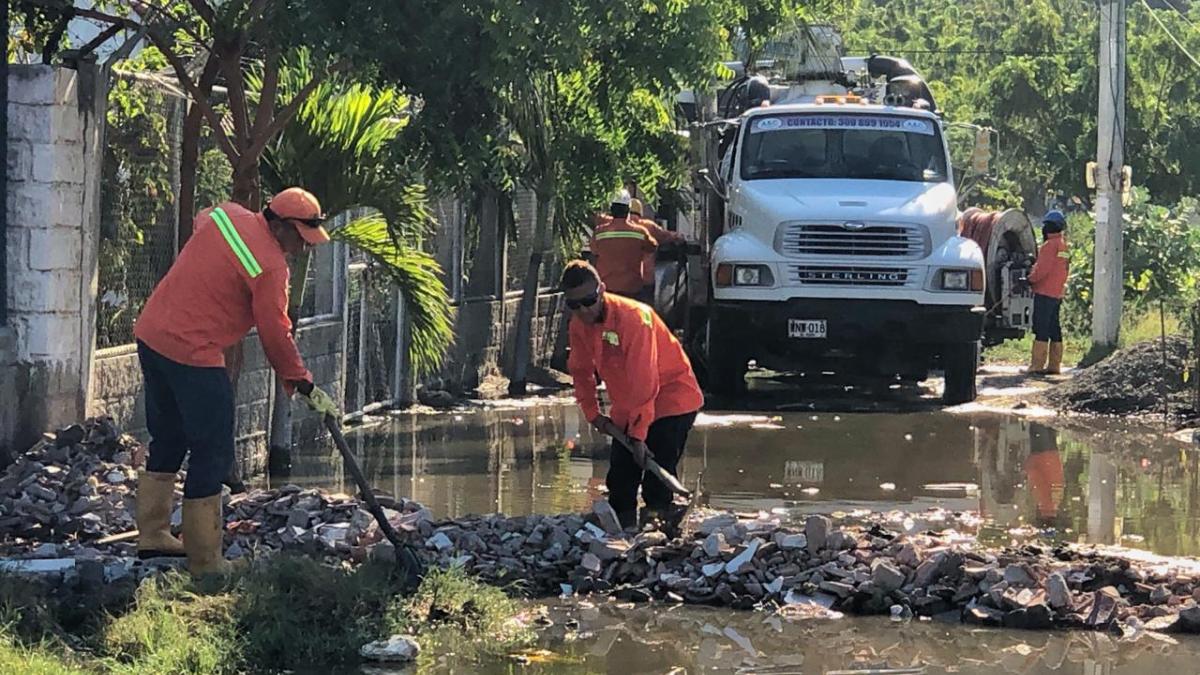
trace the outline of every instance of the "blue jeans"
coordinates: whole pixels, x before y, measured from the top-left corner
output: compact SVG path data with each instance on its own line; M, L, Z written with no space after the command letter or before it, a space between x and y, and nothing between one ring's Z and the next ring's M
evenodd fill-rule
M1034 298L1033 325L1035 340L1045 342L1061 342L1063 338L1060 322L1061 299L1035 294Z
M187 456L188 470L185 482L184 497L190 499L209 497L221 493L223 481L234 461L235 429L234 395L231 382L224 368L198 367L180 364L161 355L139 341L137 345L139 359L144 377L147 425L151 438L146 465L147 471L169 473L178 472Z

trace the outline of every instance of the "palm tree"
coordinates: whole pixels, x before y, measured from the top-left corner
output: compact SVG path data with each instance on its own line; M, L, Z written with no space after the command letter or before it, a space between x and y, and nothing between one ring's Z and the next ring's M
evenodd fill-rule
M285 129L266 149L262 169L264 186L269 193L297 184L317 194L330 217L330 236L362 251L398 287L411 328L407 360L418 375L436 371L453 341L450 303L437 261L419 247L436 225L428 205L425 187L402 165L397 150L397 138L408 122L409 100L395 90L378 88L337 77L324 81L306 99ZM286 104L311 78L312 65L302 50L280 68L279 99ZM290 447L290 415L286 397L278 398L271 447ZM308 262L305 255L293 271L294 286L289 309L293 317L302 303ZM262 84L261 78L253 78L254 91Z

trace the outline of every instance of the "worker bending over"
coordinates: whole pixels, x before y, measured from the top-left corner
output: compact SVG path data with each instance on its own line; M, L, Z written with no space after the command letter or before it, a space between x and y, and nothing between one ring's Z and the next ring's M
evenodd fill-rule
M298 390L313 410L337 416L338 408L329 396L314 386L296 346L287 313L289 271L286 256L298 255L311 246L328 242L318 199L301 188L289 188L276 195L261 212L253 212L231 201L197 215L194 232L165 277L158 284L137 321L134 331L145 387L147 425L151 440L145 469L139 476L137 495L138 557L186 555L189 570L196 575L227 570L222 551L222 479L234 461L235 425L235 394L225 369L224 350L240 341L255 326L268 360L290 393ZM176 476L186 456L189 461L183 501L182 543L171 534L170 521Z
M621 190L614 196L608 218L600 218L593 234L589 247L594 259L595 267L609 291L623 296L648 301L643 292L644 280L643 266L647 255L652 256L657 249L658 244L643 225L630 216L631 199L628 190Z
M676 476L688 435L704 399L683 347L653 310L643 304L608 292L596 269L584 261L572 261L563 272L561 286L571 317L569 327L570 358L567 366L574 380L575 397L586 419L602 434L627 437L628 447L614 440L607 481L610 502L624 527L636 525L638 486L648 509L661 511L672 503L672 493L655 475L644 471L646 457L651 457L664 469ZM611 404L609 416L601 413L594 376L597 372L606 385Z

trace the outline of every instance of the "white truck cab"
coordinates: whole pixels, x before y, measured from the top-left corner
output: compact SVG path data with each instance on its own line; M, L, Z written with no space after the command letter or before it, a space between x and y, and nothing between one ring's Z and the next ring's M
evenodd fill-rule
M720 120L717 176L702 172L722 204L709 260L710 284L704 354L708 389L723 395L742 392L749 361L773 370L922 380L938 364L946 373L945 399L949 404L973 400L985 314L985 260L979 244L957 234L958 200L944 122L928 102L898 92L928 92L924 82L901 73L866 93L841 82L823 82L811 77L798 84L778 86L759 84L761 101L751 100L737 116ZM843 59L850 66L867 63L866 59Z

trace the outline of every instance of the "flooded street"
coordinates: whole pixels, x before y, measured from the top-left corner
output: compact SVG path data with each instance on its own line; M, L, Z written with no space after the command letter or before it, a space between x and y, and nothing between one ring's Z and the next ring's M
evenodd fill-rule
M897 413L830 412L706 413L690 438L682 472L689 487L702 475L703 504L720 509L770 513L787 521L814 512L851 514L857 510L921 512L933 507L979 512L978 535L996 545L1032 538L1125 546L1167 555L1200 555L1200 453L1154 432L1098 423L923 410ZM1184 637L1173 647L1150 640L1125 645L1099 634L980 630L968 626L918 622L901 625L874 618L845 618L831 623L790 622L761 613L660 606L622 608L608 601L593 606L571 602L552 609L555 626L541 635L538 647L551 653L530 655L527 672L766 672L968 672L1087 673L1195 672L1200 643ZM602 494L608 449L567 400L508 407L484 407L434 415L404 413L376 420L347 436L371 481L382 490L417 499L442 519L496 511L512 515L585 511ZM289 483L340 490L352 489L334 452L314 448L297 457ZM446 672L510 672L514 662L464 664L447 654L438 667Z

